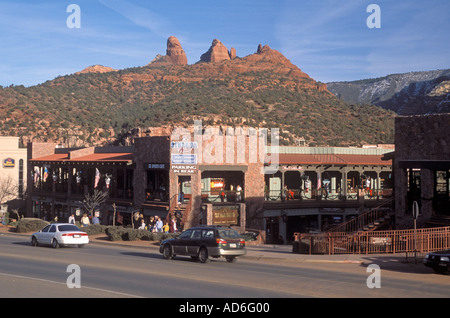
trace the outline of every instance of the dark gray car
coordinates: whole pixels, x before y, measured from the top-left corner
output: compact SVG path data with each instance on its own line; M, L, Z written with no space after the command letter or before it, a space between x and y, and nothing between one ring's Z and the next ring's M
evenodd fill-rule
M176 238L168 239L161 242L160 251L165 259L171 259L177 255L190 256L194 259L198 259L200 262L204 263L208 261L210 257L216 258L223 257L229 262L235 261L237 256L246 255L245 240L241 238L238 232L230 227L214 226L201 226L191 228L183 232Z
M449 273L450 271L450 250L445 250L443 251L439 251L427 254L424 260L423 261L425 266L432 268L436 273L442 273L440 274Z

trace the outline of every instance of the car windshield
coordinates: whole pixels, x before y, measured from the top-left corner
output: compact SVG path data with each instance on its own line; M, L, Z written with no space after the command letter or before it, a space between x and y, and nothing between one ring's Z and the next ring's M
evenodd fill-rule
M235 239L240 238L240 236L238 232L234 230L230 229L220 229L219 231L218 229L219 237L222 238L227 239L225 238L231 239Z
M60 225L58 228L60 232L65 231L79 231L78 227L77 227L74 225Z

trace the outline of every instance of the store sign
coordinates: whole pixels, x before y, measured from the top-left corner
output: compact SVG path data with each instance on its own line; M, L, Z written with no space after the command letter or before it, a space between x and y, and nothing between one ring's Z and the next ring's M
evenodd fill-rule
M191 174L195 173L196 169L196 166L194 165L174 165L173 164L172 169L175 174Z
M184 149L197 149L198 147L198 143L196 142L181 141L175 142L177 141L172 141L171 144L171 148Z
M151 163L153 164L148 164L148 168L151 169L165 169L165 164L155 164Z
M392 238L388 237L370 237L370 242L371 244L380 245L391 245L392 241Z
M237 206L229 206L225 207L214 207L213 210L213 225L238 225L239 223L239 207Z
M15 160L11 158L8 158L3 160L3 168L14 168L15 166Z
M171 156L171 160L172 164L197 164L197 155L195 154L172 154Z
M222 181L211 181L211 188L223 188L224 186L224 182Z

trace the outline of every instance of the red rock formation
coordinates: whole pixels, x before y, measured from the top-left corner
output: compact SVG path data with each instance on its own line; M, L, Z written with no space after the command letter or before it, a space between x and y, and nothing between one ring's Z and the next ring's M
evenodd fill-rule
M114 68L107 67L100 65L92 65L94 66L90 66L81 71L75 73L75 74L92 73L101 73L117 71L118 70L112 69Z
M224 60L230 60L230 53L229 55L228 50L219 40L215 39L214 39L211 46L208 51L201 56L200 61L203 62L216 62Z
M176 37L172 36L168 38L167 43L166 57L174 64L179 65L187 65L187 58L185 53L179 41Z
M236 58L236 50L235 48L231 48L229 53L230 59L232 59Z
M178 39L174 36L170 36L167 41L166 55L162 56L158 54L154 60L149 63L151 64L155 63L162 64L185 65L187 65L187 57Z

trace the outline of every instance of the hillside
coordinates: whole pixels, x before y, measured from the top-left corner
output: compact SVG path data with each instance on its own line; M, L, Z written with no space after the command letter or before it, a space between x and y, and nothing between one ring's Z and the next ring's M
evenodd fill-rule
M373 104L394 111L398 114L403 115L415 115L431 113L445 113L450 112L450 69L441 70L418 72L412 72L400 74L394 74L379 78L362 80L347 82L335 82L327 83L328 90L344 101L351 103L362 104Z
M166 56L159 55L146 66L117 70L101 66L92 66L81 72L56 78L32 87L14 86L0 89L0 134L22 137L23 144L31 140L56 141L71 146L99 145L109 143L122 144L130 140L130 135L137 132L141 134L156 131L155 127L189 126L193 124L194 119L202 119L204 125L241 126L280 128L283 133L281 144L294 144L303 137L310 146L338 146L386 143L393 143L393 122L395 114L375 106L350 104L340 100L328 91L325 84L317 82L294 65L278 51L259 45L256 53L240 58L234 49L228 51L220 41L214 40L212 45L197 63L188 65L183 50L172 36L168 41Z

